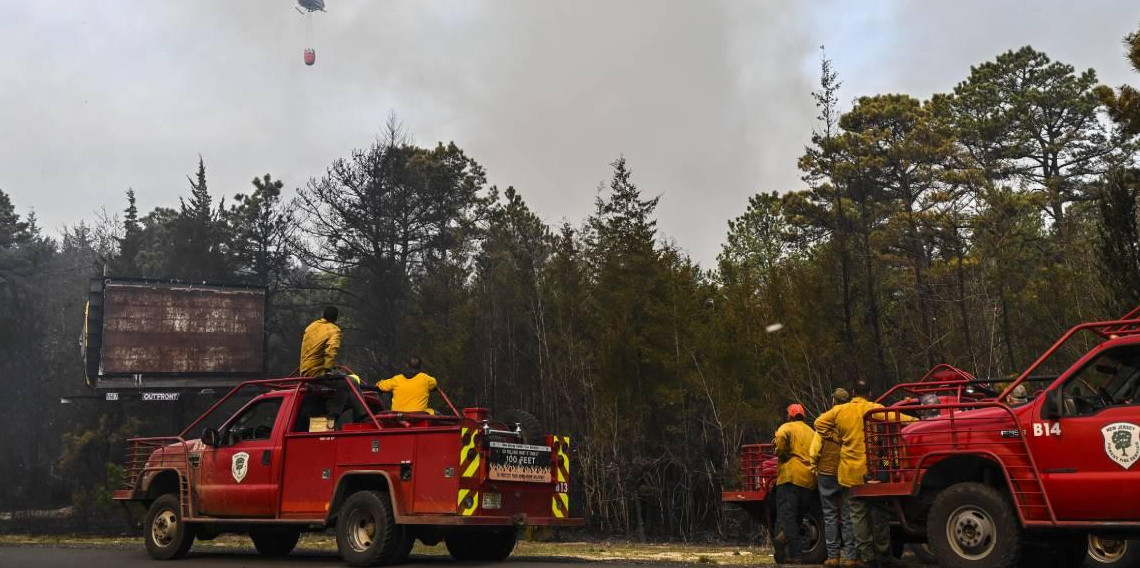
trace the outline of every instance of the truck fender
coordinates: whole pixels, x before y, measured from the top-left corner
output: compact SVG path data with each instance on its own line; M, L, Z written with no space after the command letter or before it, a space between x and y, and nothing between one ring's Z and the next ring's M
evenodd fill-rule
M330 525L334 524L337 515L342 504L353 491L369 489L381 491L389 494L393 508L393 514L398 523L402 515L402 507L392 490L393 486L391 478L388 472L381 470L351 470L343 473L338 479L325 519L326 524Z
M137 500L154 500L164 494L171 493L178 495L181 484L181 474L175 469L172 468L140 473L139 482L134 491L133 497Z
M1009 485L1009 475L1003 462L995 455L989 452L958 454L949 455L931 463L924 463L920 466L917 487L919 491L929 489L940 489L962 482L977 482L1008 491L1013 490Z

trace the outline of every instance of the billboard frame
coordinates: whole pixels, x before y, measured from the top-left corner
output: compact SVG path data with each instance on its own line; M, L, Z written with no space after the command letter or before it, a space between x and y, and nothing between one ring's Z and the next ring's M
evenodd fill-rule
M191 280L101 276L90 278L83 331L80 343L87 386L97 390L108 390L177 389L181 391L220 387L232 387L244 381L268 377L268 352L269 332L265 325L270 305L268 287L260 285ZM114 284L228 290L241 290L262 291L262 315L261 368L257 373L239 372L178 372L118 373L106 374L101 372L103 354L105 307L105 295L108 285Z

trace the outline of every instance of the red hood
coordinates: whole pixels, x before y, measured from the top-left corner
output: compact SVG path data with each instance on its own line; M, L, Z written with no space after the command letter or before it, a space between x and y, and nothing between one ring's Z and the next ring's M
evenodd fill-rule
M191 439L184 442L177 442L155 449L148 458L147 462L150 467L167 464L174 465L181 462L183 455L189 447L191 454L196 450L200 451L203 445L200 439Z
M987 407L973 410L954 412L952 424L948 415L942 415L935 418L911 423L901 430L904 446L911 458L935 451L943 451L964 444L1003 444L1016 441L1002 436L1003 431L1020 429L1018 421L1004 408Z

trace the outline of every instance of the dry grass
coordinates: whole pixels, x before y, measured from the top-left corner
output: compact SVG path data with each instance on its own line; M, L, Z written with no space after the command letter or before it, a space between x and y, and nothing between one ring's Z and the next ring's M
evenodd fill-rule
M770 549L726 546L673 544L643 544L620 542L535 542L523 541L515 548L514 557L547 558L574 561L667 564L736 565L761 565L773 563ZM85 536L0 534L0 545L118 548L142 547L141 537L99 537ZM196 541L194 547L199 550L220 549L253 550L252 544L245 536L223 535L211 541ZM297 548L303 551L336 553L335 538L325 534L309 534L303 536ZM428 548L418 542L413 554L427 556L446 556L447 552L443 544Z

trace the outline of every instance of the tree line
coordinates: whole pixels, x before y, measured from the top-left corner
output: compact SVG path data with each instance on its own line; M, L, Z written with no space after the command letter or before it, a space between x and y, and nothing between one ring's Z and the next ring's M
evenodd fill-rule
M1140 96L1133 87L1102 87L1092 69L1082 71L1026 46L978 64L951 91L923 100L904 94L865 95L842 105L840 77L822 56L816 131L800 159L803 189L757 193L728 227L715 267L701 267L657 228L654 189L638 187L635 165L618 156L585 221L550 224L528 206L520 189L489 186L484 169L454 143L421 148L391 119L376 142L335 161L287 200L283 182L265 174L227 202L209 188L202 158L178 207L140 212L129 189L123 211L73 225L51 237L0 190L0 372L7 390L0 398L0 430L16 433L0 445L0 510L61 505L98 508L116 479L115 452L124 437L171 428L164 409L58 404L61 393L74 392L83 375L77 349L88 277L106 275L254 283L269 288L270 370L281 375L295 367L301 331L325 303L340 305L345 336L341 359L371 380L386 377L410 354L419 354L453 399L469 406L530 409L552 431L574 437L575 508L597 531L639 538L699 539L739 534L739 520L720 504L720 491L738 482L736 451L742 443L768 440L786 403L800 400L814 415L826 407L830 390L861 377L881 390L945 361L996 381L1021 370L1073 322L1118 316L1140 302L1140 171L1136 167ZM1140 41L1127 37L1131 62L1140 72Z

